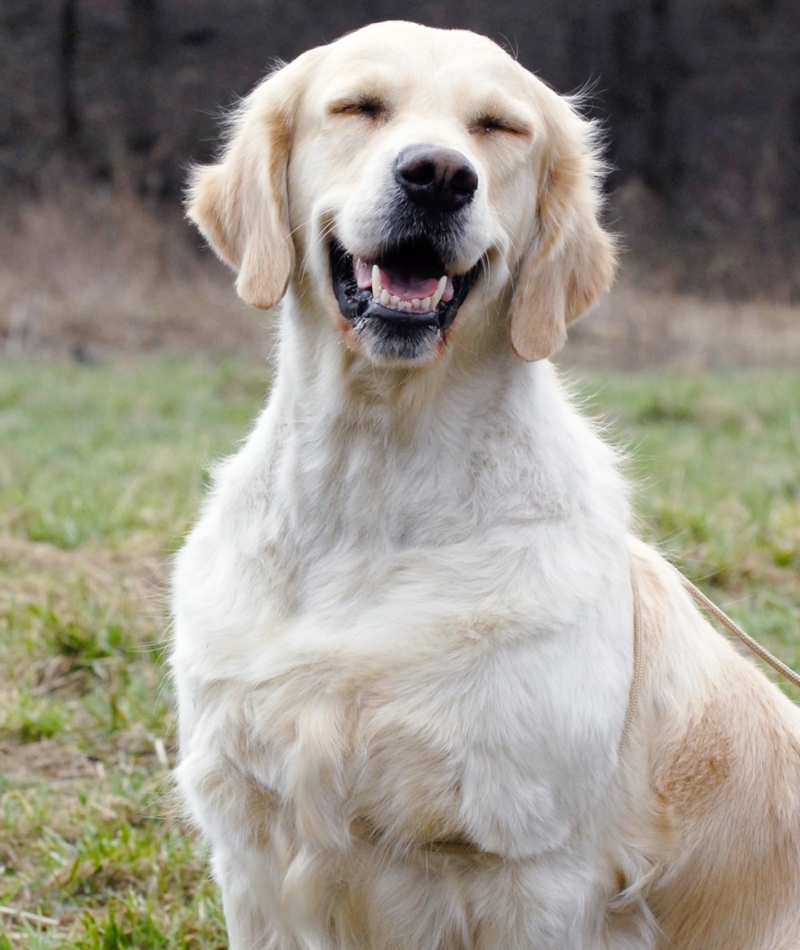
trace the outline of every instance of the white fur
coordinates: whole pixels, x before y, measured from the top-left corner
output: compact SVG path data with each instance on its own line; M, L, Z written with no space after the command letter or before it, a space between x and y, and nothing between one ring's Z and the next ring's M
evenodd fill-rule
M712 897L688 931L676 916L682 878L697 866L712 884L730 865L723 833L702 832L707 823L763 805L743 778L710 799L699 816L680 802L684 782L703 784L703 751L681 771L681 736L741 680L776 721L765 755L800 774L798 713L702 622L658 556L630 542L628 505L613 453L571 406L550 363L520 360L509 344L506 316L521 309L507 287L516 273L518 295L566 282L594 259L596 192L589 166L566 200L545 258L528 249L544 206L546 129L575 123L573 140L590 147L576 115L486 40L385 23L306 55L281 96L293 141L287 186L295 265L283 307L276 373L268 404L243 448L218 468L211 497L175 564L173 665L180 715L179 785L195 819L211 844L233 950L394 948L406 950L640 950L671 945L684 950L788 950L799 946L791 909L800 906L798 873L787 875L758 918L732 932ZM375 246L369 231L392 154L415 136L414 113L399 105L396 126L364 134L363 157L340 145L344 132L320 118L321 76L339 75L337 56L357 79L368 51L377 49L395 78L415 55L440 70L438 90L416 104L424 133L467 153L482 177L462 266L485 256L495 267L471 293L438 357L419 367L381 367L341 328L327 275L323 236L331 226L350 249ZM253 224L230 225L255 186L237 164L242 181L195 185L193 215L218 250L240 270L240 288L262 280L263 296L282 292L279 274L266 287L253 246L263 233ZM525 144L507 143L490 157L469 137L456 104L485 76L532 86L527 101L516 86L508 95L536 130ZM632 675L632 559L644 578L646 672L633 730L619 752ZM274 95L280 74L250 98L218 176L232 174L235 150L259 118L259 99ZM771 803L782 815L768 826L798 854L798 807L790 792ZM419 845L449 836L466 838L487 855L436 854ZM357 818L382 835L380 843L352 833ZM263 242L274 270L284 258L272 238ZM731 714L735 741L758 743Z

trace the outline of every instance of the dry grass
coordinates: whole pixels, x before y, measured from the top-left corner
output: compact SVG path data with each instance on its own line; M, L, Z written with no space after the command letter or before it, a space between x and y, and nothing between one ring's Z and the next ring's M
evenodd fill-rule
M161 557L128 557L102 547L65 551L46 544L5 537L0 544L0 622L4 631L0 685L0 929L12 942L0 946L79 948L182 946L220 946L219 914L206 924L197 902L212 899L201 850L177 815L167 781L173 726L160 663L163 629ZM181 943L170 942L171 920L180 921Z
M634 370L655 367L690 369L754 366L790 366L800 364L800 307L774 303L767 300L739 302L703 300L695 296L664 291L658 292L637 287L624 277L594 312L570 330L569 360L586 365Z
M147 206L130 194L72 184L62 184L38 201L23 203L0 214L0 348L9 354L70 353L80 361L103 357L115 351L134 352L168 350L262 355L268 348L270 317L245 307L233 293L231 275L200 243L176 210ZM635 368L657 365L685 367L792 363L800 360L800 307L765 299L754 302L711 302L676 291L681 282L665 263L642 270L640 258L628 256L620 283L595 314L572 329L573 358L590 365ZM642 209L623 216L622 230L630 229L629 244L641 243L653 260L653 235L636 224Z
M0 216L0 344L9 354L71 352L78 358L93 358L118 349L131 352L163 349L226 353L264 350L263 316L247 309L232 291L233 276L208 252L203 252L177 210L147 206L129 194L68 184L39 200L21 204Z

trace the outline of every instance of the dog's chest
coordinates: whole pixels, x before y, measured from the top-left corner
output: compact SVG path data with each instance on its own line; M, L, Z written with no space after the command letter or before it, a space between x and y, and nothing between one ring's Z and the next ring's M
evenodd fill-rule
M275 750L278 773L285 777L281 793L301 842L324 849L332 836L379 837L395 842L414 843L465 833L463 826L463 761L469 745L470 722L454 723L453 711L428 707L419 695L410 701L398 676L391 677L393 682L353 683L346 675L314 696L308 691L302 707L282 713L291 723L281 731L292 740Z
M234 764L280 802L272 817L297 844L319 850L345 848L350 837L374 838L414 847L445 839L467 840L480 850L515 856L532 856L564 845L602 793L614 757L613 742L597 743L598 729L585 708L586 730L576 729L574 717L587 697L558 677L543 675L551 661L535 642L494 645L462 640L456 649L452 637L445 648L415 656L410 643L404 651L349 651L340 645L303 659L281 658L282 674L244 691L231 681L226 708L238 721L242 742L231 745L228 730L212 740L229 759L234 749L242 750Z
M176 585L175 667L181 691L182 746L191 742L191 733L280 802L274 814L302 843L321 851L346 845L352 825L409 844L458 835L483 850L521 857L559 848L591 812L609 783L627 699L628 643L614 633L621 612L627 628L627 584L623 533L587 519L573 537L559 479L541 464L530 479L518 445L503 473L484 460L478 479L467 464L446 465L413 455L414 468L383 464L380 452L328 446L318 467L299 467L297 445L274 446L268 467L258 431L227 470L209 512L180 555ZM621 568L598 571L596 551L601 548ZM265 422L264 442L278 438Z

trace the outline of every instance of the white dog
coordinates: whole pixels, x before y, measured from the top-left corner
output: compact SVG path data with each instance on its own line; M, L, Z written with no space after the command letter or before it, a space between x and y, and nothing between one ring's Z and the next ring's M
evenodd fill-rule
M591 124L485 37L384 22L302 55L258 86L239 109L221 162L195 172L188 212L220 256L238 271L238 293L258 308L283 303L276 377L268 404L243 448L219 468L210 500L176 562L172 662L180 707L180 789L212 848L233 950L797 950L800 946L800 713L699 616L669 564L630 536L626 491L612 452L569 404L546 357L564 342L567 324L590 308L613 278L613 245L597 221L599 168Z

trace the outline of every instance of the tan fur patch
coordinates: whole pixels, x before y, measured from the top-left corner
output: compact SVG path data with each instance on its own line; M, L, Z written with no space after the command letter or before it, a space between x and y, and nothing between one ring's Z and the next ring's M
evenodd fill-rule
M731 776L733 749L728 726L719 719L720 711L712 707L707 709L700 720L690 724L669 764L656 778L656 791L680 813L701 810L710 805L715 795L724 793L724 786Z

